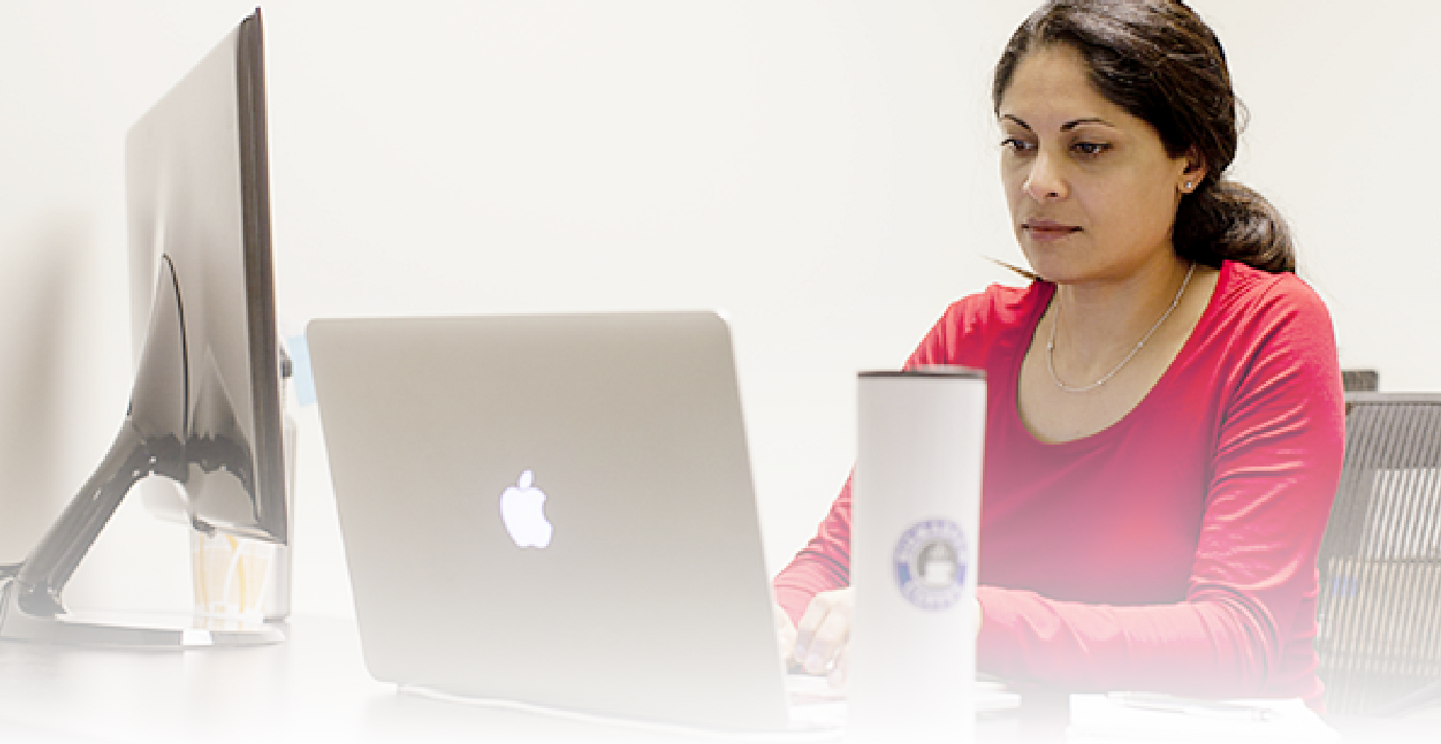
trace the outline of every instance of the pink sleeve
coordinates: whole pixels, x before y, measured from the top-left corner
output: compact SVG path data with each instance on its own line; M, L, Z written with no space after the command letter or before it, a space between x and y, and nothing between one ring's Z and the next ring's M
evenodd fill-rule
M1241 697L1286 690L1303 697L1317 697L1313 660L1281 658L1291 639L1315 634L1316 557L1337 486L1344 445L1344 417L1338 360L1330 319L1319 299L1307 289L1266 298L1252 323L1235 331L1247 334L1235 358L1245 360L1215 382L1227 391L1199 542L1185 599L1172 605L1110 606L1054 601L1031 592L990 587L978 590L985 618L977 646L979 667L1009 678L1034 680L1074 690L1153 689L1183 694Z
M849 585L849 551L851 500L850 480L848 478L840 493L812 539L774 579L773 586L776 600L793 622L798 623L813 597L819 593Z

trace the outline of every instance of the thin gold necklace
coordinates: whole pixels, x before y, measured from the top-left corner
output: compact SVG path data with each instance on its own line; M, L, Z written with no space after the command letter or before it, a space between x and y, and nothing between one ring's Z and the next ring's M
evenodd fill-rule
M1097 381L1088 385L1076 387L1063 383L1056 374L1053 361L1056 330L1060 319L1060 303L1058 297L1056 317L1050 330L1046 356L1047 368L1055 385L1064 391L1072 393L1081 393L1097 388L1111 379L1142 349L1145 344L1177 307L1189 283L1196 264L1192 261L1181 286L1169 307L1122 361Z

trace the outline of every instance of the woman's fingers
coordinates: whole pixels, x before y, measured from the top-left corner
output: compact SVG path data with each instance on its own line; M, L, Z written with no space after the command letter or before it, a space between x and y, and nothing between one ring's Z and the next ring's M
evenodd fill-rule
M788 669L793 665L797 633L796 627L784 609L777 604L773 606L774 617L780 655Z
M797 627L794 657L807 673L817 675L826 675L831 672L846 646L849 636L853 591L849 588L816 594Z

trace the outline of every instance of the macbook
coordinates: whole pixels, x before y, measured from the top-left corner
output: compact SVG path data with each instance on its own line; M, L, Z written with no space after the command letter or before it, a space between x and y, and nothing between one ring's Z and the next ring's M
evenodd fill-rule
M507 701L582 714L724 731L785 731L789 725L785 675L778 654L729 331L713 312L315 320L308 327L308 341L365 659L371 674L383 681L465 698Z

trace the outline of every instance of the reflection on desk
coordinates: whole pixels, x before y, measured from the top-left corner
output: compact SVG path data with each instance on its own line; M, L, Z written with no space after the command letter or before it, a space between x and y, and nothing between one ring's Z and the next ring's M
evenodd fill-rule
M553 742L620 742L644 744L668 742L787 740L784 735L760 738L657 730L550 715L526 709L463 704L402 693L371 678L365 669L354 622L340 618L302 617L292 621L289 642L269 647L178 652L141 652L56 647L12 642L0 644L0 741L83 742L315 742L428 742L473 741L549 744ZM1159 742L1223 741L1340 741L1340 737L1298 701L1246 702L1271 711L1259 718L1234 707L1216 711L1158 707L1157 698L1145 697L1146 707L1123 695L1077 695L1072 698L1072 724L1066 739L1076 742L1138 741ZM982 741L1014 741L1017 722L1003 713L982 716L978 728Z

